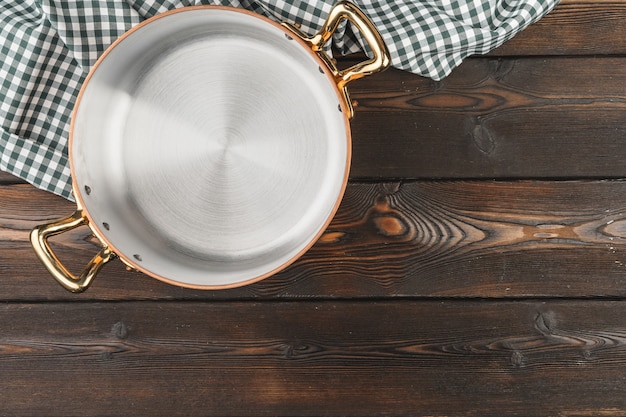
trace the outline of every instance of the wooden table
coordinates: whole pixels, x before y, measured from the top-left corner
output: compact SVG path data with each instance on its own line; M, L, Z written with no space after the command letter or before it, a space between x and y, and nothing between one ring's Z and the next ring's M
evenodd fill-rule
M353 161L350 184L337 216L319 242L305 256L282 273L259 283L231 291L207 292L181 289L124 269L120 262L109 264L86 293L74 296L57 285L37 260L28 241L29 230L38 223L70 214L75 206L2 173L0 187L0 415L124 416L267 415L626 416L626 47L626 0L564 0L554 12L488 56L469 59L446 80L435 82L393 69L352 85L353 96L359 103L353 125ZM52 240L61 258L77 272L96 251L96 243L85 228Z

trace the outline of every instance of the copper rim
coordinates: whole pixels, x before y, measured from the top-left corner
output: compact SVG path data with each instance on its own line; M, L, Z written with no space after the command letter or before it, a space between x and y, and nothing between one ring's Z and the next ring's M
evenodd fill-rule
M343 93L337 86L335 77L332 71L318 54L312 51L307 43L302 39L295 37L289 30L267 18L246 10L222 6L191 6L166 12L153 17L135 26L111 44L97 61L85 79L77 98L70 123L69 146L69 156L73 191L78 207L82 209L94 234L120 258L126 265L151 277L172 285L188 288L209 290L234 288L260 281L285 269L303 255L323 234L334 217L342 200L348 180L351 157L351 138L350 125L348 117L350 110L349 105L345 102ZM85 203L85 198L76 180L76 170L73 149L76 116L83 96L94 74L110 53L121 43L131 35L153 22L175 14L207 9L216 10L227 10L252 16L279 29L299 43L306 52L316 60L334 89L342 110L344 121L347 153L346 168L343 175L340 193L330 213L319 232L308 243L304 248L278 267L263 274L247 280L224 285L200 285L178 281L162 276L147 269L133 259L134 258L117 249L115 242L107 238L106 232L101 229L98 224L92 217Z

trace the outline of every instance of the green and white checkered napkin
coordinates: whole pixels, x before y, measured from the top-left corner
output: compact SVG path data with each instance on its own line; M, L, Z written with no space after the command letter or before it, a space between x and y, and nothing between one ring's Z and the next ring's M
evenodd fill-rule
M71 182L67 149L70 115L81 84L90 69L100 55L115 39L142 20L174 8L203 4L218 4L245 8L279 21L298 22L305 33L316 34L336 0L0 0L0 169L11 173L43 189L72 200ZM392 66L438 80L446 76L469 55L489 52L544 15L556 5L558 0L356 0L356 4L368 15L380 32L391 54ZM362 45L360 37L345 22L333 39L333 45L342 53L358 52Z

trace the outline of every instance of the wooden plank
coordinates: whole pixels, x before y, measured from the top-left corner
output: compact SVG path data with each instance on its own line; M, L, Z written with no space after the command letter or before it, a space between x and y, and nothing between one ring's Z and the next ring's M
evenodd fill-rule
M622 0L562 0L553 11L514 37L502 46L491 53L495 55L597 55L602 54L617 55L626 53L626 3Z
M14 176L13 175L3 171L0 171L0 185L11 184L23 183L26 182Z
M401 71L391 70L354 83L351 87L352 95L359 103L353 121L353 161L351 175L353 179L407 178L605 178L626 176L626 145L626 57L596 58L535 58L479 59L468 60L447 78L439 83Z
M0 186L0 275L1 300L13 300L236 299L310 298L429 297L624 297L626 293L626 180L610 181L437 181L386 183L350 183L337 215L318 243L296 263L272 278L239 289L209 292L183 289L162 283L141 274L126 271L118 261L108 264L90 289L83 295L69 294L53 281L35 256L28 241L28 233L36 224L71 214L74 208L72 203L25 185ZM99 247L84 227L52 241L59 255L72 270L79 272Z
M200 303L196 302L0 304L0 369L0 408L4 415L63 416L106 415L186 416L205 415L360 415L454 415L463 416L626 415L626 343L626 303L593 301L492 303L478 301L436 302L385 301L368 303L331 301L290 303Z

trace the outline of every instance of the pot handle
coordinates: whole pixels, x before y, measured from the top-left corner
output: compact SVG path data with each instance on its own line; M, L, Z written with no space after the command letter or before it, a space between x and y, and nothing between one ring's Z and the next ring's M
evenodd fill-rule
M92 259L85 268L80 276L75 276L61 263L48 244L48 238L87 224L88 220L80 208L73 213L73 214L66 218L37 226L30 232L30 241L37 255L54 278L66 289L71 292L78 293L85 291L90 285L92 281L101 268L108 262L115 257L114 253L104 244L102 248Z
M320 31L312 37L308 37L293 25L286 23L282 23L308 44L311 49L316 52L331 70L333 74L338 87L342 90L349 109L349 117L353 117L353 107L346 88L347 83L363 77L386 69L390 63L390 57L389 52L379 32L366 15L352 3L345 1L340 1L331 8L326 21ZM349 20L361 33L371 49L373 57L343 70L339 70L331 57L324 51L324 47L330 39L343 18Z

